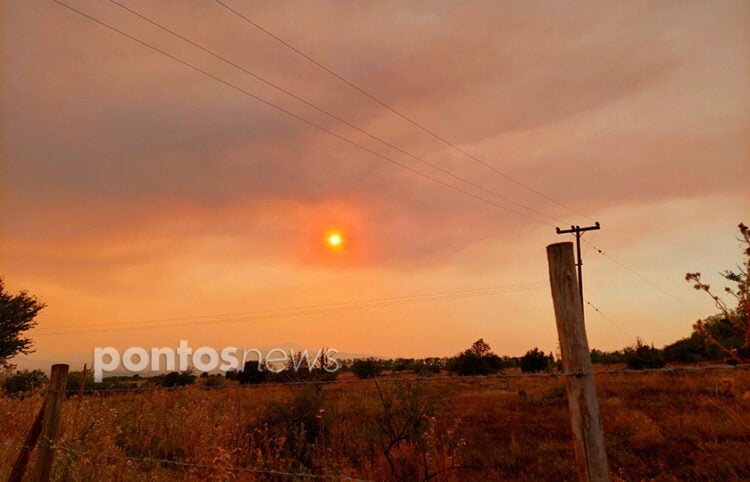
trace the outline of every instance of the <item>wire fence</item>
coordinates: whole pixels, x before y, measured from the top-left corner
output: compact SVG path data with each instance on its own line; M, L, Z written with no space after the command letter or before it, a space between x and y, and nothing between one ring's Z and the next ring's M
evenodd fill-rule
M191 462L155 457L116 455L73 448L64 444L55 444L51 446L57 451L71 454L80 457L88 457L96 459L103 459L127 461L139 463L149 463L191 469L196 469L250 474L298 479L337 480L355 482L369 482L373 479L358 478L340 474L319 474L307 472L294 472L271 469L262 469L246 467L241 467L223 464L212 464ZM14 452L18 452L23 449L33 450L35 447L22 444L12 443L8 449Z
M236 473L241 473L302 479L336 480L358 482L366 482L371 479L364 479L351 477L339 474L319 474L304 472L290 472L271 469L259 469L244 467L239 467L228 465L196 463L152 457L123 456L99 453L71 448L64 445L54 446L58 450L80 456L91 457L101 459L131 461L141 463L153 463L178 467L187 468L209 470L218 470Z
M608 375L635 375L640 374L694 372L726 370L740 370L750 368L750 364L740 365L722 364L712 365L676 366L658 368L595 370L591 372L560 372L526 373L499 373L475 375L463 375L403 376L390 376L363 378L357 378L283 381L213 386L202 384L197 384L177 386L162 386L146 382L146 385L134 387L118 387L86 388L79 390L74 387L68 387L68 393L100 393L170 391L188 390L197 388L208 391L231 389L255 389L264 387L341 385L352 384L405 382L429 383L434 382L460 382L480 380L497 380L557 378Z
M233 384L215 387L207 387L203 385L192 385L176 387L164 387L151 384L145 387L86 389L82 393L96 394L115 393L137 393L170 392L178 390L199 389L213 390L242 389L312 385L319 386L401 382L424 383L446 382L450 383L473 382L487 380L560 379L569 377L597 376L694 373L717 371L732 371L749 369L750 365L713 364L711 365L679 366L639 369L607 369L584 372L514 373L497 373L493 374L456 376L443 374L431 376L388 376L364 378L349 378L333 380L306 380L240 385ZM116 454L85 450L71 446L62 440L52 446L59 453L67 453L76 458L90 458L95 460L124 461L139 464L157 464L161 466L190 470L253 475L274 480L326 480L359 481L370 480L339 473L326 473L298 472L261 467L257 468L233 465L222 462L195 462L155 456ZM25 448L34 449L25 445L11 442L5 446L6 450L19 451ZM70 387L68 392L76 393L81 391Z

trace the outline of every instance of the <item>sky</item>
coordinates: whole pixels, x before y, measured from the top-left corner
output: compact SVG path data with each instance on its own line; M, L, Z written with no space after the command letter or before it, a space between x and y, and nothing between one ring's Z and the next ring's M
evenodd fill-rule
M437 1L433 2L249 2L226 0L227 5L371 96L362 93L215 2L120 0L123 5L241 67L219 60L111 2L60 0L164 53L158 52L50 0L1 2L0 273L9 291L27 290L47 304L31 333L37 353L14 360L22 367L91 360L94 347L173 346L185 339L193 346L270 347L286 343L392 357L450 356L482 337L499 354L517 356L534 347L555 352L557 343L545 247L571 238L554 230L599 221L603 229L585 233L582 250L589 345L610 351L633 343L636 336L658 347L690 334L693 322L716 312L709 298L691 289L683 275L698 270L711 285L723 286L719 273L740 262L737 224L750 221L750 3L742 1L570 2ZM326 244L326 236L336 230L344 241L337 249ZM306 100L304 104L271 84Z

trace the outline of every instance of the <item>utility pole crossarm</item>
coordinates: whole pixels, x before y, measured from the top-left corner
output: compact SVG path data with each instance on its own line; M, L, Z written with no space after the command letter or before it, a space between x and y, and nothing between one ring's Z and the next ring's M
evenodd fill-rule
M571 228L566 230L562 230L558 227L556 227L556 233L559 234L575 233L601 229L600 223L597 221L594 226L582 227L575 225L571 225Z
M582 264L580 244L581 233L588 231L597 230L601 228L598 221L592 226L583 227L576 225L571 225L570 229L562 230L558 227L556 227L556 234L564 234L573 233L576 237L576 246L577 262L576 262L578 278L578 284L581 303L583 306L583 294L582 271Z

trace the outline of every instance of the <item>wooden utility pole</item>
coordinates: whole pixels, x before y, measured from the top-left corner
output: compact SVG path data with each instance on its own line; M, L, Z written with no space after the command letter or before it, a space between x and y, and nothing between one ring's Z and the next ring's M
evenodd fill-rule
M550 281L564 372L570 375L565 376L570 416L574 438L576 462L579 480L584 481L609 481L608 463L595 383L584 322L582 299L580 295L580 283L577 288L573 254L573 244L569 242L547 245Z
M582 262L580 244L581 233L587 231L600 229L600 223L597 221L594 226L582 227L575 225L571 225L571 229L563 230L556 226L556 233L561 234L574 233L576 237L576 248L577 260L576 264L577 268L579 294L581 301L581 306L583 306L583 293L582 270Z
M59 432L61 410L69 366L65 364L54 364L51 369L51 373L44 404L44 411L41 432L41 441L39 446L35 465L29 480L35 482L45 482L49 481L51 471L54 459L55 448L54 448Z

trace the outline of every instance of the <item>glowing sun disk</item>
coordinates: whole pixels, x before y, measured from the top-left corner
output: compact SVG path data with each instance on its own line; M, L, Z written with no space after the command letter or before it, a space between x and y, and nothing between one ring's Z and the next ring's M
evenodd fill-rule
M336 233L333 233L328 236L327 241L329 245L333 247L337 247L341 245L343 241L343 239L340 234Z

